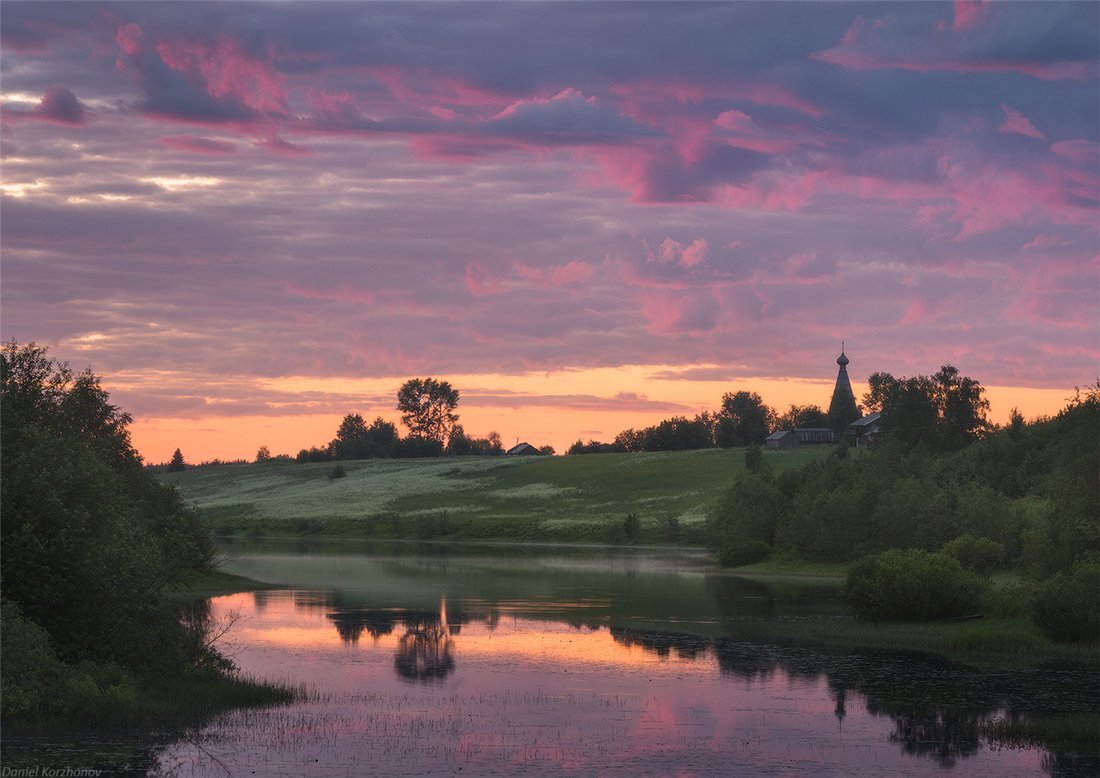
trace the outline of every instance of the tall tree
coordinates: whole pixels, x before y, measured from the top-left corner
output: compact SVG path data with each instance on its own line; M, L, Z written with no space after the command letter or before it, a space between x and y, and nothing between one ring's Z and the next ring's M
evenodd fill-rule
M178 472L186 469L187 465L181 451L178 447L174 452L166 468L166 472Z
M348 414L343 419L337 431L336 437L329 445L335 459L360 459L391 456L394 445L398 439L396 426L378 416L369 427L360 414Z
M770 432L775 420L775 411L765 404L758 393L746 391L724 394L715 429L715 441L718 446L725 448L763 442Z
M434 441L444 446L460 416L454 412L459 400L459 391L446 382L430 378L407 380L399 390L397 396L397 408L402 414L401 420L410 431L411 435Z
M792 430L798 428L823 428L829 426L828 418L824 410L816 405L807 405L801 406L792 404L786 412L775 419L774 430Z
M208 535L174 489L161 484L145 469L128 436L130 416L109 403L107 394L90 371L75 376L68 367L49 358L44 348L11 342L0 353L0 541L4 562L0 570L0 587L4 599L16 602L24 615L46 630L63 658L116 661L129 666L171 663L177 659L179 616L158 606L156 593L178 576L212 567L213 549Z
M935 375L896 378L888 373L873 373L869 379L869 390L863 399L866 408L883 414L882 426L895 440L909 446L919 444L936 451L955 450L978 438L988 425L986 416L990 404L984 396L984 388L974 379L961 375L955 366L944 365Z

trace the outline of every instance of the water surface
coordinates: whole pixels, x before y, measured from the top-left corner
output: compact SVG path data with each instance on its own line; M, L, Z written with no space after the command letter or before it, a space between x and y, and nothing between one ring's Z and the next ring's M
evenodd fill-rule
M225 648L246 673L306 685L308 699L286 707L230 712L159 754L159 771L179 775L343 775L510 774L624 775L811 774L816 775L1093 774L1099 766L1096 758L990 746L979 733L984 721L1026 711L1095 710L1098 684L1095 671L1047 667L1020 673L984 673L924 655L877 652L840 653L771 644L758 638L769 622L847 618L834 583L760 581L721 574L696 555L456 546L308 544L294 547L257 547L234 554L226 568L291 588L216 598L208 604L216 620L236 620Z

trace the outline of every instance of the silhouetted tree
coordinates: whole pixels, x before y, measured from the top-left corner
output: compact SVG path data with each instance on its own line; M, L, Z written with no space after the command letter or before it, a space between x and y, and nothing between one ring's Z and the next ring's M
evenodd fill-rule
M898 379L887 373L877 372L868 377L869 390L863 399L867 412L880 412L883 417L881 424L894 440L908 446L921 444L934 451L956 450L977 438L988 426L986 415L990 403L983 397L984 389L976 380L963 376L952 365L945 365L933 376L918 376Z
M0 363L0 535L4 562L0 570L0 589L5 600L17 603L23 616L45 629L62 660L109 661L132 667L178 668L196 657L176 614L158 605L156 593L183 575L212 568L213 547L209 536L175 490L160 483L148 472L131 444L128 428L131 417L110 403L96 376L89 371L78 374L46 356L45 348L11 342L4 345ZM183 464L179 449L172 458Z
M174 452L166 468L166 472L176 472L185 470L188 467L180 450L178 447Z
M735 393L726 393L722 399L722 405L717 415L718 419L715 428L715 443L720 447L725 448L763 442L773 427L775 416L774 410L765 404L758 393L745 391L739 391Z
M261 445L258 450L256 455L255 460L258 463L267 461L271 459L271 455L269 447L265 445Z
M792 404L786 412L776 418L773 427L773 431L788 430L793 430L797 428L821 428L830 427L825 411L816 405L807 405L801 406Z
M429 377L424 379L410 379L403 384L397 393L397 408L402 414L402 422L409 429L412 436L424 438L442 445L446 443L451 432L459 417L454 411L459 401L459 391L445 381L440 381Z
M360 414L348 414L343 419L337 431L336 438L329 444L334 459L360 459L393 456L393 449L398 440L397 427L379 416L368 426Z

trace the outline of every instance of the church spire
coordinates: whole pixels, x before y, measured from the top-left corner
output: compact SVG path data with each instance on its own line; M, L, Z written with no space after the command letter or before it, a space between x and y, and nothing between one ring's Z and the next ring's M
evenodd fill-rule
M836 381L828 412L829 427L838 435L843 433L849 424L860 417L846 368L850 361L845 353L843 340L841 353L836 362L839 367Z

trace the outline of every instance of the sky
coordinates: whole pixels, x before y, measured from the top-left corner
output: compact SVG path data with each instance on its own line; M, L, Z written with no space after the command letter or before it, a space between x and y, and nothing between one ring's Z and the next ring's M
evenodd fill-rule
M1017 406L1029 417L1053 413L1100 372L1100 88L1100 4L1045 2L383 3L5 2L0 20L0 142L3 154L0 217L0 328L3 338L48 345L52 356L98 373L114 402L134 416L133 440L148 461L165 461L178 446L189 460L251 458L261 444L285 453L329 441L346 412L397 420L395 391L407 377L448 379L461 393L459 412L467 432L565 449L576 438L611 439L620 430L717 407L724 392L752 389L781 411L792 403L828 404L842 340L858 397L869 373L930 374L947 362L988 387L994 421Z

